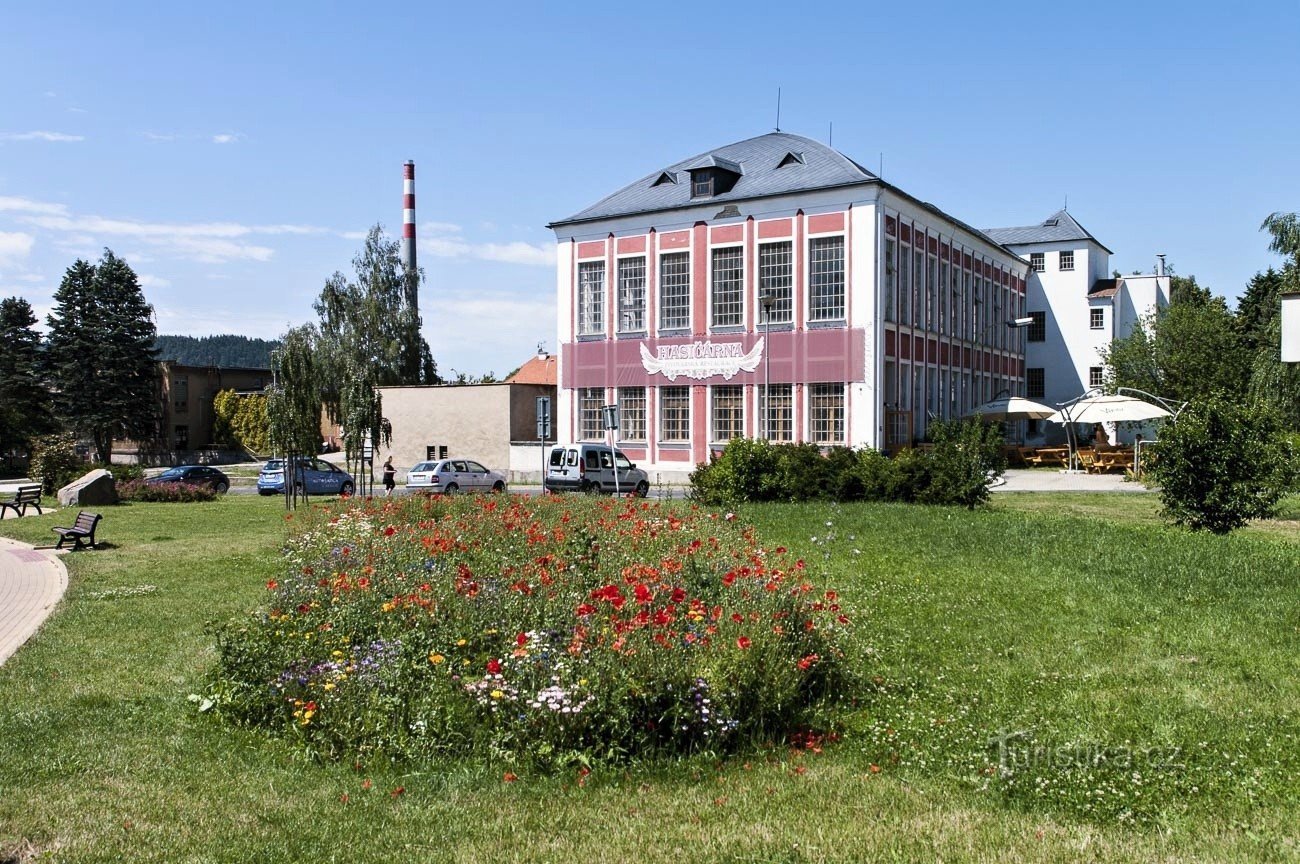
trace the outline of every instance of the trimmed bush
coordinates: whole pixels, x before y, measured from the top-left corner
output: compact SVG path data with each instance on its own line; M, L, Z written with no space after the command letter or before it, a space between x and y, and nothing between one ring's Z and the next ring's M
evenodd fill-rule
M1150 473L1159 485L1164 517L1176 524L1223 535L1245 525L1249 520L1273 515L1277 502L1294 481L1296 456L1286 441L1276 415L1264 409L1253 409L1216 398L1190 404L1179 416L1177 422L1165 425L1160 440L1151 446L1155 457Z
M142 480L127 480L116 484L119 499L129 501L185 503L212 501L218 497L215 491L207 487L181 483L147 483Z
M270 582L266 609L221 629L211 699L234 722L280 730L330 758L378 755L395 758L468 753L546 765L700 751L721 752L757 742L779 742L796 730L833 723L835 706L855 693L857 665L844 656L842 632L849 623L834 592L813 585L802 561L791 560L783 548L767 549L733 518L667 504L574 497L438 496L353 502L295 520L285 577Z
M987 500L991 479L1006 469L998 427L970 420L936 423L931 426L934 445L931 451L905 450L890 459L872 449L854 451L841 447L830 448L824 456L817 444L771 444L763 440L733 439L720 455L691 473L690 498L708 505L724 506L747 502L829 500L844 502L857 500L910 502L974 507Z

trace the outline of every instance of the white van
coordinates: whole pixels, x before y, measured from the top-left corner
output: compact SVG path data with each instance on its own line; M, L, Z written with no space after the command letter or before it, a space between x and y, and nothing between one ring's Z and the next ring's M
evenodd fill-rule
M547 492L577 491L588 493L602 492L615 493L615 470L617 467L617 488L620 493L645 497L650 489L646 472L637 468L621 451L611 449L608 445L592 444L557 445L550 452L544 485Z

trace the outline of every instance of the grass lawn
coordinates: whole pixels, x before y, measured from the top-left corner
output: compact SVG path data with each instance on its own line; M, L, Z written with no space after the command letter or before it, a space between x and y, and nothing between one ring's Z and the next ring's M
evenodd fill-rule
M588 778L521 775L506 784L502 766L317 764L285 740L227 726L190 702L214 657L206 626L256 607L279 568L275 555L285 531L281 499L233 495L205 504L137 504L106 508L100 534L111 548L69 555L70 592L37 637L0 668L0 859L79 861L832 861L1295 860L1300 808L1300 592L1295 498L1281 519L1226 538L1192 535L1159 524L1156 496L1005 494L980 512L890 505L770 505L742 510L771 544L784 543L805 557L818 579L840 590L868 656L870 687L839 741L818 753L780 748L728 759L596 769ZM0 523L0 534L49 543L49 525L70 523L67 512Z

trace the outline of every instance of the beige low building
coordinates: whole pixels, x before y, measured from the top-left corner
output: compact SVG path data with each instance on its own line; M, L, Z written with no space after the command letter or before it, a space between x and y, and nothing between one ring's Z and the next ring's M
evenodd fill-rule
M430 458L461 457L472 459L506 475L511 483L540 483L543 448L537 436L537 397L548 397L553 407L556 391L554 384L532 384L509 381L489 384L392 387L381 388L382 409L392 428L391 445L377 449L375 463L376 471L391 454L400 482L412 465Z

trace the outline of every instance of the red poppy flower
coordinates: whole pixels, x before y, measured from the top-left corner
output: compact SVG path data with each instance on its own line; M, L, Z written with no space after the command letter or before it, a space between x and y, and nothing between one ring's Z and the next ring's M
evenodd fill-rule
M752 641L749 637L741 636L736 641L737 647L743 650L749 649L752 645Z
M278 586L278 582L273 579L267 581L266 586L268 590L275 590Z
M519 779L517 775L511 772L506 771L503 776L503 782L507 783L511 783L515 782Z
M526 645L528 640L526 633L521 632L516 635L516 646L522 647Z
M580 617L584 617L592 614L596 611L596 607L587 603L581 603L576 610L576 615Z
M498 659L494 658L488 661L486 668L488 674L497 675L501 673L501 665Z

